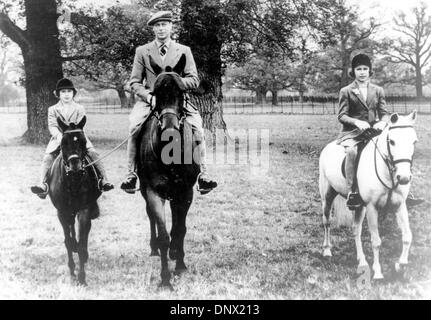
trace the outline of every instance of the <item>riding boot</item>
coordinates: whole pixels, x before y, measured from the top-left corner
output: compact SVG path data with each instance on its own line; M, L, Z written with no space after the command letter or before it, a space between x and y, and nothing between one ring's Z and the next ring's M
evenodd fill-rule
M360 207L362 204L361 198L354 185L356 172L356 164L357 148L355 145L354 147L350 147L347 151L345 165L345 169L348 191L347 200L346 204L350 210L354 210Z
M99 154L93 149L91 148L87 150L87 154L88 154L92 161L97 161L93 166L95 166L97 170L100 174L101 175L101 179L99 183L99 188L103 191L108 191L113 189L114 185L108 181L106 171L101 161L98 161L99 157Z
M137 150L136 143L136 138L135 136L131 136L128 140L127 148L128 162L128 174L125 179L122 183L120 187L122 189L126 192L129 193L133 194L136 190L136 188L137 176L135 172L136 162L136 154Z
M49 153L48 153L44 155L41 168L40 184L32 186L31 186L30 190L41 198L41 199L45 199L48 193L49 189L49 187L47 183L48 173L55 158L53 154Z
M208 173L207 174L206 153L206 144L204 139L203 139L199 146L200 148L200 168L201 172L198 177L198 190L202 195L208 193L217 186L217 182L211 179Z

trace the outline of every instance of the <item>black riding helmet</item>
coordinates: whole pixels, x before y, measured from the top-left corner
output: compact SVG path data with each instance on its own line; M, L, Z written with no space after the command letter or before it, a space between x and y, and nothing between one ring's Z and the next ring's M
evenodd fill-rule
M369 75L371 76L373 75L371 59L370 58L368 55L360 53L353 57L351 64L351 71L349 72L349 76L352 76L350 77L355 78L355 74L354 69L359 66L362 65L368 66L369 68Z
M56 96L59 97L59 94L60 90L65 89L70 89L74 91L74 96L76 95L77 91L74 86L71 80L70 80L66 78L63 78L59 80L56 85L55 91L54 91Z

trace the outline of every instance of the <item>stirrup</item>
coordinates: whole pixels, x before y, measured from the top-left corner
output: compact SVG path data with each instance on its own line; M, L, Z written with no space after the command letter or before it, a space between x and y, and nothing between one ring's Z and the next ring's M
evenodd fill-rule
M137 191L141 190L140 189L139 187L136 187L136 185L139 181L138 175L134 172L129 172L127 179L129 180L131 175L133 175L136 180L135 184L135 188L123 188L124 182L121 184L120 188L126 192L126 193L133 194Z
M348 192L350 193L347 195L347 199L346 204L349 209L353 211L362 207L363 206L363 202L361 198L360 197L359 193ZM357 201L357 203L350 203L349 205L349 200L353 201ZM352 198L354 199L351 199Z
M47 191L40 192L36 192L35 190L35 186L33 186L30 188L32 192L38 196L39 198L44 199L46 198L49 192L49 185L45 182L42 184L45 186L45 190ZM40 186L36 186L37 188Z
M200 176L204 173L202 171L198 176L197 181L198 179L198 182L196 186L197 191L200 192L201 195L204 195L208 193L214 189L216 186L217 188L217 182L216 185L214 187L210 188L200 188L199 184L199 180Z
M114 185L110 183L108 187L106 187L106 182L105 185L102 185L103 180L101 177L98 181L98 189L102 192L106 192L111 190L114 189Z

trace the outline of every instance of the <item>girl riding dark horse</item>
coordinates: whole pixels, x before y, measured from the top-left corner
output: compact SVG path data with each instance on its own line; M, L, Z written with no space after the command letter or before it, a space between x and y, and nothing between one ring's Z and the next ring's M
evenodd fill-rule
M193 138L191 126L183 121L184 86L179 74L183 71L186 57L182 56L174 68L167 67L164 71L150 58L150 62L154 71L158 76L154 86L154 95L156 99L156 106L142 128L137 141L139 148L137 163L137 170L141 185L141 192L146 201L146 210L150 221L151 235L150 245L151 249L151 255L161 255L161 285L171 288L167 256L176 261L176 274L186 270L184 262L184 239L186 232L186 216L193 199L193 187L200 172L198 152L193 152L200 142ZM167 230L164 210L165 200L169 200L172 214L171 241ZM196 153L194 160L191 155Z
M99 214L99 210L97 200L101 193L98 186L97 175L92 166L85 166L86 146L86 139L83 130L86 120L85 115L78 124L71 123L68 127L59 117L57 120L59 125L63 132L63 136L61 142L61 152L54 162L51 171L50 178L48 179L49 189L49 195L58 213L58 217L63 228L65 239L65 244L68 256L68 264L71 276L75 278L75 264L73 258L73 251L78 253L80 265L78 277L79 284L86 285L85 272L84 266L88 259L88 237L91 226L91 219L97 218ZM78 237L79 241L76 240L75 227L75 216L78 220Z

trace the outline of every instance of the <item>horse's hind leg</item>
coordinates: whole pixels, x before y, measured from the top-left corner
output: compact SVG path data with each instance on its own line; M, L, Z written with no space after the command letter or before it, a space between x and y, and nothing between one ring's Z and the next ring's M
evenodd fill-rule
M332 246L330 240L330 216L332 204L335 197L337 193L329 184L324 177L320 177L321 181L320 182L320 190L322 202L322 207L323 215L322 215L324 230L323 255L323 256L328 257L332 257L331 248ZM325 181L321 180L325 179Z
M91 227L91 213L89 209L84 209L78 213L78 234L79 238L78 247L78 252L80 267L78 278L79 284L86 286L88 284L86 283L85 264L88 259L88 238Z
M398 263L395 264L396 271L398 271L402 268L408 264L408 256L410 247L412 240L412 235L409 224L408 213L407 208L404 202L400 207L396 213L397 221L398 225L401 230L402 234L402 240L403 246L401 255L399 259Z
M58 217L63 229L65 239L64 241L67 252L68 258L68 265L71 277L75 277L75 264L73 258L73 248L74 250L73 234L71 237L71 233L73 226L74 220L72 216L68 216L67 213L65 213L58 211Z
M182 198L171 201L172 221L175 221L175 225L173 222L171 233L171 241L169 254L171 259L176 259L176 264L175 273L180 274L186 270L187 268L184 262L184 240L187 229L186 226L186 218L187 214L192 202L193 196L193 189L190 189Z

